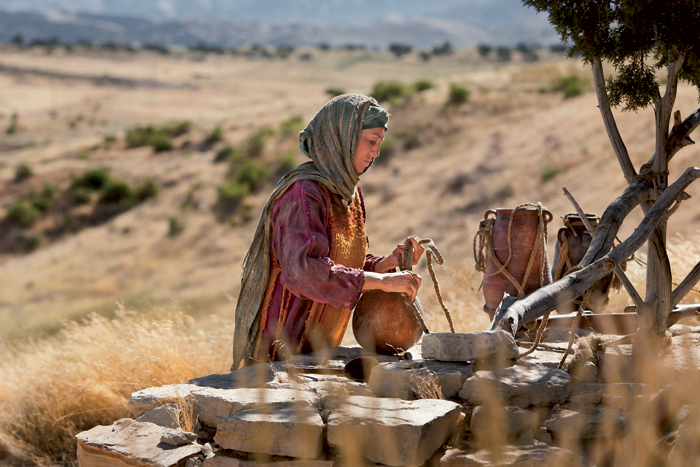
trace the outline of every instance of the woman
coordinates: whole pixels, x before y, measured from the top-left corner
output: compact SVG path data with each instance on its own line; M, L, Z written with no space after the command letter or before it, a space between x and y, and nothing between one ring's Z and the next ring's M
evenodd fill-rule
M390 256L367 255L368 244L364 228L365 214L362 193L358 184L360 175L371 166L386 132L389 115L372 97L351 94L335 97L322 108L300 134L301 150L311 159L283 177L265 204L252 244L244 260L240 294L236 309L233 369L253 363L283 358L290 353L307 353L315 349L340 345L353 310L363 291L373 289L402 293L414 299L421 284L421 277L408 271L393 272L403 251L403 245L398 246ZM417 264L424 250L413 237L413 264Z

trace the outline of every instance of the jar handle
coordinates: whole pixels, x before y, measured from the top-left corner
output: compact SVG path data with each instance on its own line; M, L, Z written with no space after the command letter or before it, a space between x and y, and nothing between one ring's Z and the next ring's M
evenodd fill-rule
M493 209L489 209L491 210L487 210L484 215L484 220L487 220L489 217L489 215L493 214L494 218L497 214L497 211ZM551 212L550 215L551 217Z
M549 210L545 209L543 209L543 217L544 221L546 224L550 223L553 219L553 215Z

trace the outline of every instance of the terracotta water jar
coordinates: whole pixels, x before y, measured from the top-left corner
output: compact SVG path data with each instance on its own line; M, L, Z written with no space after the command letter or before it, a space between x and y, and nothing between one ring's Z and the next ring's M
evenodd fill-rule
M533 252L538 231L539 217L538 209L534 207L523 207L515 210L510 237L510 246L508 230L510 217L514 209L499 209L486 211L484 218L495 217L492 232L493 247L496 257L501 264L505 264L508 259L510 249L513 253L506 269L518 283L522 284L530 257ZM519 290L502 272L494 275L499 269L489 253L483 285L483 290L485 301L484 309L491 317L507 292L510 296L519 296ZM543 266L543 285L549 284L552 280L547 254L546 237L542 246L534 254L532 267L523 287L525 295L529 294L540 287L540 272ZM542 217L545 224L552 221L552 213L544 208ZM544 266L542 264L544 254Z

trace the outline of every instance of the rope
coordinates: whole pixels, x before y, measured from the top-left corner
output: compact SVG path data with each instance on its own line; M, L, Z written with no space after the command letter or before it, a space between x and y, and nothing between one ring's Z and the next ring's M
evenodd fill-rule
M430 238L417 241L421 245L425 245L426 251L427 265L434 287L435 293L447 319L451 332L455 334L454 324L450 313L444 302L439 286L439 283L432 264L434 256L438 265L444 265L444 259L434 243ZM404 243L404 251L400 263L400 269L411 271L412 267L413 245L409 236ZM424 333L428 334L429 330L413 301L406 299L406 303L411 310L423 329Z
M564 354L557 368L562 369L565 362L567 358L571 351L576 334L584 309L582 304L578 309L570 330L569 340L567 349ZM589 298L592 291L592 288L585 292L583 299L583 302L587 302Z

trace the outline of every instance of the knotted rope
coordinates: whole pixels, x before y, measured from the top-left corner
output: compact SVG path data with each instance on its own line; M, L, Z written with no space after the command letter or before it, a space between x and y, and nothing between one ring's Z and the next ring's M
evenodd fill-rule
M432 264L433 256L439 265L444 265L444 259L434 243L432 239L423 239L418 241L419 245L424 245L426 249L426 257L427 265L434 287L438 300L446 316L451 332L455 333L453 321L450 313L445 304L439 288L439 284ZM405 270L412 271L413 245L409 236L404 243L404 248L402 256L399 261L399 266L400 270ZM421 315L412 300L406 299L407 306L411 310L425 333L428 335L429 331Z

